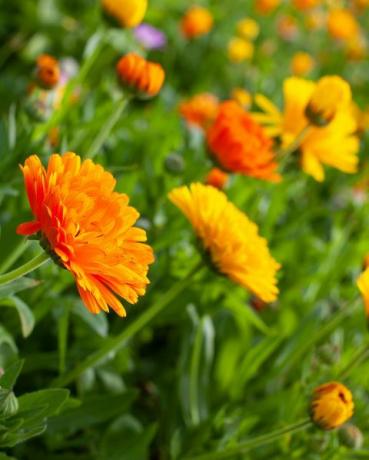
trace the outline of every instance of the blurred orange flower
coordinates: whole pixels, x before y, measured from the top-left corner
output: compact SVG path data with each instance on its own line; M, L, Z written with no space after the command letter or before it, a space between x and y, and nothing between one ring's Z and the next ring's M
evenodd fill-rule
M293 3L296 8L300 10L307 10L315 7L321 3L321 0L293 0Z
M116 69L119 81L125 86L127 86L141 94L147 96L155 96L160 90L164 82L165 74L163 69L160 64L148 61L134 53L128 53L119 60L117 64Z
M147 238L144 230L133 226L139 217L139 213L128 205L128 196L114 191L116 182L112 175L90 160L81 161L80 157L70 151L62 155L54 154L50 157L47 169L45 169L36 155L30 156L22 168L28 197L34 220L18 226L17 233L24 235L37 234L46 251L62 266L71 272L76 282L79 293L87 309L95 314L102 310L108 311L110 306L119 316L125 316L125 310L115 294L133 304L144 294L149 281L147 277L148 267L154 260L151 247L143 243Z
M275 10L279 5L280 4L280 0L255 0L255 7L258 13L263 14L268 14Z
M131 28L135 27L141 23L145 15L147 8L148 4L147 0L101 0L103 11L109 16L116 20L122 28L123 27Z
M221 190L225 187L228 181L228 174L221 170L222 169L216 168L215 167L211 169L206 177L205 183L214 187Z
M273 182L280 181L280 176L277 172L277 164L275 161L275 155L272 149L272 141L257 122L234 101L227 101L220 104L219 111L214 123L209 129L207 133L207 140L210 151L217 161L225 170Z
M234 37L229 41L228 46L228 57L231 62L238 63L252 58L254 53L254 47L253 43L242 38Z
M60 78L60 69L58 61L53 57L47 54L42 54L37 58L37 62L36 77L40 86L47 88L55 87L58 83Z
M329 33L333 38L338 39L345 41L354 39L358 35L359 31L359 25L355 18L352 14L348 9L340 8L335 8L330 10L327 20L327 25Z
M185 186L174 189L169 194L169 198L183 213L191 223L204 248L215 268L234 282L248 289L265 302L272 302L276 300L278 293L276 274L280 266L270 254L267 241L259 235L257 225L253 222L240 210L229 201L224 193L211 186L193 182L189 187Z
M368 260L368 255L367 255L364 260L366 267L357 280L357 285L362 295L363 300L364 302L365 310L365 314L368 319L369 319L369 268L367 268Z
M291 62L291 70L294 75L300 76L304 76L311 72L314 67L315 63L312 57L308 53L304 52L298 52L294 54L294 55Z
M209 93L202 93L192 97L188 100L181 102L179 107L179 111L183 118L190 124L196 125L204 130L208 127L215 118L218 111L219 101L217 97Z
M200 36L205 35L212 29L213 23L213 18L210 12L206 9L198 6L194 6L187 10L181 21L181 29L184 36L189 39L195 38Z
M277 24L277 30L279 34L284 40L288 41L292 41L296 39L299 33L298 23L294 17L290 15L284 15L279 17Z

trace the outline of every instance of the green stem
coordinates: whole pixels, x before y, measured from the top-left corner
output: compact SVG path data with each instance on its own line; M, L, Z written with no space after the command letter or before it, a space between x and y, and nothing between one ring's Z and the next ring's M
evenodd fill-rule
M96 155L110 134L112 130L120 118L124 109L128 102L128 97L123 97L122 100L117 103L114 107L115 109L102 127L98 134L93 141L88 150L86 154L86 158L93 159Z
M146 326L176 298L191 282L192 278L203 266L201 261L189 273L186 277L175 284L155 303L136 318L118 335L106 341L104 345L95 352L90 355L73 369L65 373L56 379L51 384L52 387L62 387L68 384L74 380L90 367L94 367L105 357L121 348L124 344L138 332Z
M2 262L0 265L0 274L4 273L10 267L11 267L24 252L28 246L28 244L29 240L25 239L23 239L13 250Z
M41 253L28 262L14 270L0 276L0 285L6 284L19 278L25 275L34 270L42 265L50 259L49 255L45 252Z
M305 126L295 138L292 143L288 145L288 146L277 151L277 157L280 159L284 159L287 157L300 147L301 143L305 139L306 135L310 129L310 125L309 124Z
M210 452L196 456L184 457L183 460L223 460L231 458L237 455L241 455L248 451L257 447L263 446L279 439L286 434L291 434L306 429L312 425L312 421L308 418L301 421L280 429L274 431L270 433L252 438L222 451L214 452Z
M368 357L369 357L369 344L367 341L361 348L354 356L350 362L340 371L337 377L341 379L347 378L348 376L354 368Z

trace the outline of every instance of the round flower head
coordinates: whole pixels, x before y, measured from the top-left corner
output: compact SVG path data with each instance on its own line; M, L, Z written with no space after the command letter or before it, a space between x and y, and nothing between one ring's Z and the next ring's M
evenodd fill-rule
M209 93L202 93L192 97L191 99L182 102L179 107L179 111L182 116L188 123L199 127L205 130L211 123L215 118L218 112L219 102L217 98L213 95Z
M337 76L326 76L319 80L312 94L309 102L306 108L306 115L310 122L318 126L323 126L330 123L340 109L349 107L351 103L351 90L349 84L341 78Z
M140 56L134 53L128 53L119 60L117 64L116 69L119 81L125 86L128 87L141 95L151 97L157 95L164 83L165 75L163 68L159 64L152 62L146 60Z
M146 287L149 282L147 278L148 267L153 261L153 252L150 246L144 244L146 237L145 231L133 226L139 217L139 213L128 205L128 196L114 191L116 182L112 175L90 160L81 161L80 157L71 152L62 155L54 154L50 157L47 169L42 166L39 158L35 155L29 157L22 168L28 197L34 220L18 226L17 233L24 235L37 234L48 253L73 275L80 295L86 307L93 313L98 313L102 310L108 311L110 306L119 316L125 316L125 311L116 294L132 304L137 302L139 296L144 295Z
M293 74L299 76L304 76L311 72L314 67L315 64L313 59L308 53L304 52L297 52L293 57L291 64L291 69Z
M242 62L252 58L254 53L254 45L249 41L242 39L244 38L235 37L229 41L228 46L228 56L230 61L236 63Z
M357 36L359 32L359 26L355 18L349 10L342 8L333 8L329 13L327 20L327 25L329 34L334 38L340 40L346 41L351 40Z
M131 28L135 27L142 22L144 16L146 12L148 3L147 0L102 0L102 7L106 15L118 22L121 27Z
M243 38L247 40L252 40L256 38L258 36L260 29L259 25L254 19L250 18L244 18L237 23L237 31L239 35Z
M272 150L272 142L263 129L239 104L233 101L226 101L220 105L219 111L214 123L207 132L207 142L211 153L222 168L228 171L274 182L280 180L280 175L276 172L277 166L275 161L275 156Z
M280 2L280 0L255 0L255 7L258 13L266 15L272 12L279 6Z
M58 83L60 78L60 71L59 64L57 60L51 56L47 54L43 54L37 58L37 62L36 77L39 85L45 88L51 88L55 87Z
M331 430L339 427L352 417L354 408L354 404L350 390L339 382L330 382L317 387L314 391L311 406L311 418L316 425L325 430Z
M212 29L213 23L213 18L211 14L207 9L200 7L194 6L187 10L181 22L181 29L183 34L186 38L190 39L205 35Z
M258 227L242 212L229 201L224 193L211 186L193 182L189 187L184 186L172 190L169 195L169 199L181 210L191 223L204 248L216 269L234 282L241 285L255 294L265 302L273 302L277 297L278 293L276 273L280 266L269 253L267 241L258 234Z
M207 176L205 181L207 185L210 185L218 189L222 190L226 185L228 181L228 174L218 168L212 168L209 172Z

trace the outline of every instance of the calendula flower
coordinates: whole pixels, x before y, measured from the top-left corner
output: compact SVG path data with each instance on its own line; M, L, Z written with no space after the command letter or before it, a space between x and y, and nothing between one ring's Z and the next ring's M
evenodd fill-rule
M359 277L357 281L357 285L362 295L364 303L366 316L369 320L369 268L366 268L362 274ZM368 255L364 260L364 261L365 266L368 260Z
M255 0L255 7L258 13L266 15L272 12L279 6L280 2L280 0Z
M134 208L128 205L128 196L114 191L116 182L111 174L89 160L81 161L81 157L69 151L63 155L53 154L50 158L46 170L42 165L40 159L35 155L29 157L22 168L28 197L34 220L18 226L17 233L23 235L37 235L46 251L61 265L73 275L81 298L89 311L96 314L102 310L108 311L110 306L119 316L125 316L125 309L116 295L133 304L144 294L149 281L147 277L148 267L154 260L152 248L145 244L146 234L144 230L133 226L140 215Z
M147 0L101 0L102 7L106 15L118 22L121 27L130 28L135 27L141 23L145 15L147 8L148 4Z
M237 31L239 35L243 38L247 40L252 40L256 38L258 36L260 29L258 22L251 18L248 18L248 17L241 20L237 23Z
M163 69L160 64L149 61L134 53L128 53L119 60L116 67L118 78L121 84L144 96L155 96L160 90L164 82L165 74Z
M234 37L229 41L228 46L228 56L230 60L235 63L238 63L252 58L254 53L254 46L251 42L238 37Z
M215 167L211 169L206 177L205 183L214 187L221 190L225 187L228 181L228 174L221 170L222 169L216 168Z
M37 59L37 63L36 76L38 84L42 87L49 89L54 87L58 84L60 77L60 69L58 61L53 57L47 54L41 54Z
M293 57L291 63L291 70L294 75L300 76L304 76L311 72L314 67L315 63L312 57L308 53L304 52L297 52Z
M321 2L321 0L293 0L293 5L298 9L303 11L314 8L314 7L318 6Z
M190 39L205 35L209 33L213 26L213 18L210 12L206 9L198 6L194 6L187 10L181 22L181 29L183 34L186 38Z
M244 287L254 293L265 302L271 302L276 300L278 293L276 273L280 266L270 254L266 240L259 235L257 225L229 201L224 193L211 186L193 182L189 187L185 186L174 189L169 194L169 199L181 210L191 223L204 248L216 269L234 282Z
M311 416L314 423L321 428L325 430L331 430L339 427L352 417L354 409L354 405L352 395L349 389L339 382L330 382L317 387L314 391L311 406Z
M243 108L248 109L251 105L252 101L252 97L250 93L244 89L239 87L237 87L232 90L231 94L231 98L235 101L239 103Z
M359 33L359 26L355 18L352 14L348 9L340 8L331 9L328 15L327 22L328 31L331 36L336 39L346 41L354 39Z
M306 115L310 122L318 126L324 126L332 121L338 111L343 110L348 110L352 100L350 85L340 77L336 76L327 76L320 79L317 83L312 93L306 108Z
M212 123L215 118L217 114L219 105L219 101L217 97L209 93L202 93L192 97L188 100L181 102L179 107L179 111L182 116L189 124L197 126L204 130Z
M256 95L255 100L256 104L264 110L265 114L254 114L255 119L264 125L267 133L271 136L280 137L283 149L289 147L309 124L309 128L301 141L299 149L301 153L301 162L303 170L312 176L318 181L323 181L325 176L323 165L328 165L347 173L353 173L357 172L359 141L356 135L357 125L350 106L339 105L334 117L329 124L324 127L310 126L306 114L306 109L317 86L314 82L292 76L284 82L284 110L282 114L275 105L262 95Z
M251 115L244 111L240 105L233 101L227 101L220 104L219 111L214 123L207 131L207 142L211 153L222 168L228 171L274 182L280 180L280 177L276 170L277 166L272 148L272 141L267 135L259 124L253 119Z

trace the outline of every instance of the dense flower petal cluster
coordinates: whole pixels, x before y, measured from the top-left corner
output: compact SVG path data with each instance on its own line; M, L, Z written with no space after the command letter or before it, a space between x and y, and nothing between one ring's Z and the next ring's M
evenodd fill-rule
M220 105L218 113L214 123L207 132L207 142L211 153L222 168L228 171L274 182L280 180L280 175L276 172L277 166L275 160L275 156L272 150L272 141L261 126L235 101L226 101Z
M217 114L219 105L219 101L217 97L209 93L202 93L194 96L188 100L182 102L179 107L179 111L183 118L189 123L197 126L205 130L212 122L215 118Z
M80 157L70 152L61 156L57 154L51 155L46 170L36 155L29 157L22 168L30 206L34 217L34 221L20 224L16 232L23 235L39 234L41 240L53 257L73 275L80 295L87 308L93 313L98 313L102 310L108 311L110 306L119 316L125 316L125 310L116 295L133 304L144 294L149 281L147 277L148 267L153 261L153 252L150 246L144 244L146 237L145 231L134 226L140 214L134 208L128 205L128 196L114 191L116 182L111 174L89 160L81 161Z
M278 293L276 273L280 266L270 254L267 241L259 235L257 225L229 201L224 193L211 186L193 182L190 187L183 186L172 190L169 195L170 200L182 211L191 223L204 248L208 253L213 264L219 272L225 275L234 282L246 288L255 294L263 301L270 302L276 300Z

